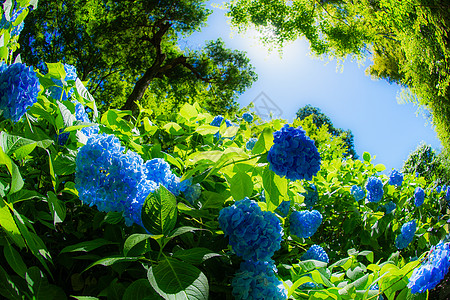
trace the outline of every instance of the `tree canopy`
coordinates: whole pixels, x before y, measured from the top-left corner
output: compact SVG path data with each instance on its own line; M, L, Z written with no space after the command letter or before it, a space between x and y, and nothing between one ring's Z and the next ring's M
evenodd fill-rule
M312 105L308 104L299 109L296 114L298 119L303 120L309 116L312 116L312 121L319 130L322 126L326 126L328 131L332 136L341 138L345 144L344 148L347 150L343 154L344 157L348 157L350 156L356 159L358 158L354 146L354 136L351 130L344 130L340 128L335 128L330 118L322 112L319 108L311 106Z
M45 69L40 61L53 62L60 61L74 65L77 69L79 78L83 81L89 80L88 88L96 99L107 106L137 111L136 102L158 109L160 102L168 102L172 108L195 98L213 112L222 113L236 108L236 97L252 84L257 77L248 59L243 52L227 49L222 40L210 41L203 49L181 50L177 43L179 39L201 29L211 11L205 8L204 1L196 0L170 1L89 1L83 0L57 1L41 0L37 9L32 12L25 22L25 27L20 38L22 59L27 63Z
M263 38L265 42L281 45L286 42L305 37L310 43L311 51L317 55L325 55L342 60L349 56L360 59L373 57L373 65L368 68L367 72L377 78L384 78L391 82L396 82L410 89L418 98L419 103L431 112L438 136L446 148L450 148L450 46L449 42L450 14L450 5L447 1L429 0L357 0L353 1L335 0L312 1L306 0L286 1L252 0L237 0L231 2L228 7L232 22L241 31L253 26L262 32L269 32Z

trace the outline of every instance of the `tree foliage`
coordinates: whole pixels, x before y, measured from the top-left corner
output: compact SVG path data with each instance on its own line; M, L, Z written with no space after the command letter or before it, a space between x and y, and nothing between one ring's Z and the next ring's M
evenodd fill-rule
M340 128L335 128L330 118L326 115L318 108L308 104L299 109L296 114L298 119L303 120L308 116L312 116L312 120L315 125L319 128L326 125L327 130L332 136L339 137L344 141L346 150L344 154L345 158L350 156L357 160L358 156L354 148L354 136L351 130L344 130Z
M406 86L418 97L421 105L430 111L439 137L445 147L450 149L450 42L449 38L450 18L450 4L444 1L432 0L407 0L403 1L387 0L364 0L348 1L344 0L314 1L301 0L295 1L274 1L236 0L229 3L229 14L232 18L232 22L240 31L253 26L263 32L270 32L265 36L264 41L280 44L304 37L310 42L311 51L317 55L326 55L343 60L349 55L361 59L373 56L373 65L366 71L373 76Z
M42 61L53 62L62 61L76 66L81 81L89 81L87 86L96 99L106 107L113 107L137 111L137 104L154 103L153 108L157 110L159 103L170 102L169 111L188 101L201 96L206 107L219 113L236 109L236 97L252 84L256 79L256 75L244 53L227 49L221 40L211 41L201 50L181 50L177 44L179 38L200 30L205 24L210 11L201 0L165 1L87 1L83 0L57 1L42 0L39 5L26 20L20 41L23 46L20 50L24 61L45 70Z

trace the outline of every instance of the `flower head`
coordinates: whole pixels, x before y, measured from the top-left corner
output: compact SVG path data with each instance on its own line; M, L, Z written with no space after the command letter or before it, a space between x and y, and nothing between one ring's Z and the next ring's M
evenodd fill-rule
M360 187L356 185L353 185L350 191L353 196L356 202L357 201L364 199L365 195L365 194L364 190Z
M28 67L24 64L20 63L16 63L7 67L3 65L3 70L0 74L0 108L3 112L3 116L15 122L19 121L26 112L26 110L36 102L39 91L39 81L32 67Z
M268 260L280 247L282 232L282 228L279 220L273 212L262 211L255 201L246 198L236 202L232 206L224 208L220 211L218 220L220 226L226 235L229 236L229 243L232 247L235 253L240 256L245 260Z
M320 169L321 158L314 141L309 138L301 127L295 128L285 124L279 131L274 132L274 144L269 151L267 158L270 164L270 168L278 175L291 180L303 180L301 179L311 180L313 176L317 174Z
M175 195L179 195L180 191L180 178L171 172L170 166L164 159L160 158L154 158L154 159L147 161L144 166L144 173L146 174L147 178L155 182L155 183L164 185L167 189Z
M402 225L401 232L397 237L395 242L398 249L403 249L407 247L411 242L413 240L416 229L416 224L415 220L413 220Z
M253 120L253 115L247 112L243 114L242 117L246 122L251 123Z
M396 170L392 170L389 177L389 183L390 185L401 186L403 181L403 174Z
M303 261L312 259L324 262L329 263L329 259L327 254L323 248L321 246L317 245L312 245L307 251L307 252L299 259Z
M289 219L290 225L290 230L291 234L295 235L301 238L308 238L312 236L316 232L322 221L322 216L319 211L315 210L309 211L305 210L303 211L296 211L291 214Z
M414 196L415 198L414 202L417 207L421 206L424 202L425 197L425 193L423 189L421 187L417 187L415 190Z
M283 300L287 298L287 292L282 282L275 276L276 269L273 263L270 259L269 261L246 261L242 262L239 271L232 280L232 286L233 288L232 293L236 300L237 299L244 300L259 299Z
M382 199L383 193L383 185L382 180L378 178L373 176L368 179L368 180L366 184L367 196L368 201L373 202L378 202Z
M431 247L429 256L427 260L423 262L420 266L414 269L413 273L409 279L408 287L411 289L411 293L422 293L427 290L431 290L436 287L439 283L445 276L448 272L450 265L450 243L444 243L441 241L435 246Z

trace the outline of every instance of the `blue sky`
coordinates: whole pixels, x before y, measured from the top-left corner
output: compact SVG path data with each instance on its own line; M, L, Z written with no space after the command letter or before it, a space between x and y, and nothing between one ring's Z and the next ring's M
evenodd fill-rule
M407 157L422 141L437 149L442 147L430 122L421 114L417 114L417 108L412 104L398 104L396 98L401 89L396 84L392 85L382 80L374 81L363 72L370 63L368 60L363 67L349 60L344 63L342 72L338 71L336 61L321 60L310 56L307 41L299 40L285 47L281 58L277 51L268 52L251 33L240 35L231 29L224 10L214 8L214 13L208 18L208 26L186 39L180 46L197 49L203 46L205 41L221 37L229 48L246 51L259 77L258 81L238 98L238 103L243 107L254 101L257 106L261 99L270 98L281 110L281 117L292 122L298 109L307 104L318 107L331 118L335 127L353 130L356 151L360 157L366 151L377 158L373 162L384 164L387 168L386 173L393 168L400 169ZM218 3L211 0L206 6L213 10L211 3ZM259 114L265 114L259 108Z

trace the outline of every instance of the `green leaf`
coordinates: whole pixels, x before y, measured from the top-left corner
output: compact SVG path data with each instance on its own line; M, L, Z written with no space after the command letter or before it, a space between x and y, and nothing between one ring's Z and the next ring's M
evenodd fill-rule
M202 201L202 209L217 209L222 208L224 201L225 203L226 198L221 194L209 191L205 191L203 192L202 193L202 197L205 201Z
M87 241L68 246L62 249L60 253L75 252L89 252L103 246L107 245L118 244L115 242L109 241L101 238L90 241Z
M62 299L60 300L67 299L62 289L54 285L50 284L42 271L38 267L34 266L27 270L26 276L26 280L28 287L32 293L33 299L40 300L57 300Z
M280 196L281 196L279 191L275 182L275 177L279 175L277 175L267 167L266 167L262 174L263 184L264 189L266 198L267 208L270 211L274 211L278 206L281 202Z
M66 216L66 210L64 202L63 202L57 198L57 197L53 192L49 191L47 194L47 197L49 209L53 218L53 224L59 223L63 222Z
M60 175L69 175L75 173L76 167L76 153L69 152L71 153L58 153L54 159L53 164L55 174Z
M78 300L100 300L100 298L89 296L76 296L72 295L69 297L72 297Z
M252 150L252 154L259 154L270 150L270 149L273 144L273 130L270 128L265 128L261 134L260 135L257 142L256 142L254 147Z
M126 257L128 253L134 246L154 236L147 234L132 234L125 240L123 248L123 252Z
M239 127L235 126L230 126L225 129L221 135L222 138L231 138L235 136L239 130Z
M234 175L229 182L230 186L231 195L232 195L234 199L239 200L243 199L252 195L253 189L253 182L250 176L245 173L241 172L239 172Z
M25 275L27 271L27 267L18 251L11 245L7 242L4 247L4 255L6 260L13 270L21 277L25 279Z
M134 262L139 260L139 257L126 257L116 256L114 257L109 257L103 258L93 263L87 267L84 271L85 271L97 265L110 266L117 263L126 262Z
M9 277L6 271L0 265L0 295L4 296L7 299L16 300L23 299L23 298L20 294L19 289L16 285Z
M161 299L160 297L152 287L147 279L143 278L135 281L128 286L124 292L122 300L137 300L135 299L144 300L148 300Z
M387 168L382 164L377 164L376 166L375 164L375 169L377 172L381 172L385 170Z
M60 62L56 63L46 63L47 67L48 67L48 71L47 75L52 77L56 79L63 79L66 77L66 73L64 67L64 65Z
M197 117L198 113L194 106L186 102L180 110L179 114L184 118L188 120L190 120L196 117Z
M357 255L364 256L365 256L370 263L373 263L374 259L374 253L371 251L369 251L365 250L367 251L362 251Z
M75 111L75 105L69 101L64 101L64 103L57 101L58 106L62 116L64 124L64 127L69 127L71 126L77 121L76 118L72 112L73 111ZM69 105L72 110L71 110L66 106Z
M197 265L203 263L204 261L213 257L217 257L221 256L221 255L210 250L206 248L199 247L185 250L180 250L174 253L173 257L180 259L190 264Z
M191 265L171 258L165 257L165 260L159 262L157 266L150 268L147 276L149 281L153 288L157 291L159 295L166 299L180 300L183 299L207 300L209 295L209 287L207 277L198 269Z
M214 126L210 125L202 125L198 127L197 127L195 131L196 132L203 136L206 135L210 134L214 134L218 132L219 131L219 127Z
M363 160L370 163L371 159L371 157L370 153L366 152L364 152L363 155Z
M12 194L19 191L23 187L24 183L24 182L17 166L10 158L11 157L7 156L0 144L0 165L6 165L11 175L11 185L10 189L9 194Z
M183 128L178 124L173 122L170 122L166 124L162 127L170 134L175 135L182 135L184 132Z
M189 232L201 230L207 230L205 229L188 226L183 226L178 228L177 228L171 232L168 236L168 238L173 238L175 237L183 234Z
M3 229L12 239L15 243L17 245L21 248L27 247L26 246L26 245L20 232L20 231L15 222L12 215L7 203L1 198L0 199L0 220L1 220L0 224Z
M177 208L176 197L161 184L158 189L148 195L143 205L141 215L143 224L149 233L156 235L162 234L167 236L172 231L175 226L177 218Z

